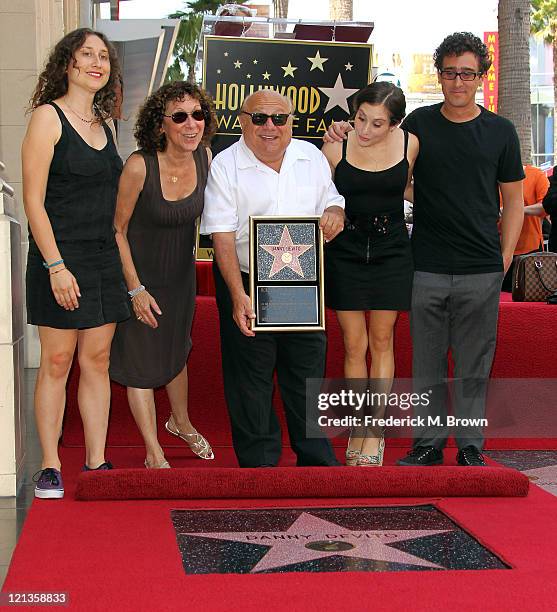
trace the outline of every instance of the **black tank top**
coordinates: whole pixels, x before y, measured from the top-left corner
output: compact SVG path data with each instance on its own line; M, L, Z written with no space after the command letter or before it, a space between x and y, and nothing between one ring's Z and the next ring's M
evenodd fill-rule
M55 146L49 172L45 198L45 207L57 242L79 242L92 240L113 241L114 237L113 224L118 184L123 164L116 149L110 129L103 120L103 127L108 141L103 149L98 150L88 145L70 123L63 112L55 103L51 102L60 119L62 127L61 137Z
M392 221L402 220L404 213L404 191L407 183L408 171L407 149L408 145L408 133L404 131L404 155L401 161L387 169L374 172L357 168L349 163L346 159L346 152L347 140L343 142L342 158L336 166L334 182L340 194L345 197L345 212L348 219L353 220L357 219L361 220L367 217L375 215L388 215Z

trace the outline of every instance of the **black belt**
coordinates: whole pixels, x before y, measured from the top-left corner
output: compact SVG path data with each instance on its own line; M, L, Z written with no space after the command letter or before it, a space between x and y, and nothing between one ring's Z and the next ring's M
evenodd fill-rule
M375 235L387 235L391 226L399 225L404 222L404 215L402 211L399 213L390 213L371 215L358 214L346 215L345 228L349 230L359 230L365 233Z

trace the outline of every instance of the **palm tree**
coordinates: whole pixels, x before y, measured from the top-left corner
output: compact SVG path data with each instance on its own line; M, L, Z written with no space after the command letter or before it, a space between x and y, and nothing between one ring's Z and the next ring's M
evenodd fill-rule
M192 83L195 83L195 64L198 42L200 31L202 25L203 15L192 11L187 13L180 11L169 15L169 18L181 20L173 51L174 61L168 68L165 81L170 82L178 80L184 80L184 74L182 70L182 66L185 62L188 68L188 75L187 80Z
M330 19L338 21L351 21L353 18L353 0L329 0L329 9Z
M275 18L287 18L288 14L288 10L289 0L273 0L274 14Z
M531 116L529 39L530 31L530 0L498 0L499 57L499 95L498 110L499 114L509 119L516 127L520 141L522 161L525 165L531 163L532 138L532 121Z
M167 70L166 79L167 82L178 80L183 80L185 76L182 69L183 64L186 64L188 68L188 75L187 80L192 83L195 83L195 63L199 38L203 20L203 15L209 13L215 13L218 7L221 3L220 0L197 0L186 3L187 12L177 11L167 16L171 19L180 19L181 21L173 52L174 60Z
M557 165L557 119L556 115L557 103L557 0L531 0L531 3L533 11L531 17L531 32L536 35L542 36L545 42L552 44L553 55L554 85L554 146L553 150L555 155L554 160Z

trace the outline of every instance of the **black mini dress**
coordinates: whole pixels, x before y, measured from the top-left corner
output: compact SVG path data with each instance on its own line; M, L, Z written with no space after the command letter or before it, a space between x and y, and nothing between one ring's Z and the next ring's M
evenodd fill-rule
M404 311L410 309L413 274L413 265L410 241L404 219L404 194L409 168L407 159L408 133L404 132L404 156L399 163L385 170L373 172L353 167L346 159L346 142L344 140L342 158L335 169L335 184L339 192L345 199L345 229L325 247L325 285L326 305L333 309L350 311L373 310L389 310Z
M115 146L110 128L103 122L108 143L100 151L88 145L73 127L59 107L52 102L61 122L62 128L61 136L55 147L49 171L45 197L45 209L51 223L57 245L66 266L76 279L80 290L79 307L73 311L66 310L57 304L52 291L48 272L43 266L43 258L29 229L29 249L26 276L27 321L32 324L63 329L84 329L124 320L130 316L129 302L118 249L115 241L113 224L118 184L123 165Z

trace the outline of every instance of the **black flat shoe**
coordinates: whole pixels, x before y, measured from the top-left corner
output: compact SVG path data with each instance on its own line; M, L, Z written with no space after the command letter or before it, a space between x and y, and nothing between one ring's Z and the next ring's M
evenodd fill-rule
M443 463L443 455L442 451L432 446L417 446L409 451L407 455L397 461L397 464L403 466L420 466L439 465Z
M97 468L91 468L85 464L82 469L82 471L97 471L112 470L113 466L110 461L106 461L98 466Z
M472 445L469 445L459 450L457 457L457 461L459 465L464 466L486 466L484 458L478 448Z

